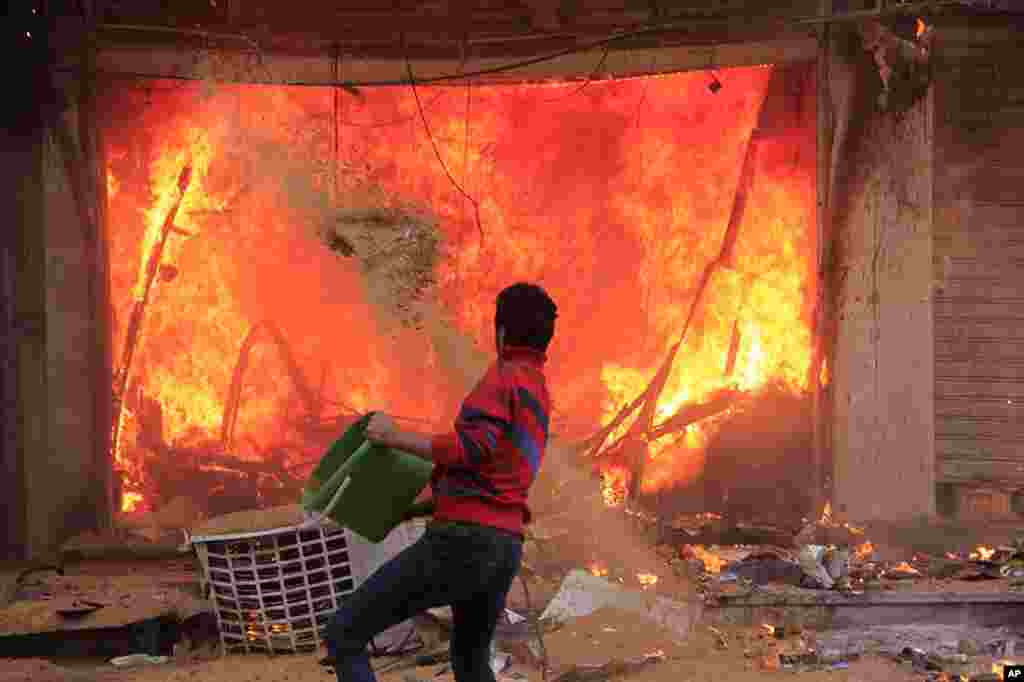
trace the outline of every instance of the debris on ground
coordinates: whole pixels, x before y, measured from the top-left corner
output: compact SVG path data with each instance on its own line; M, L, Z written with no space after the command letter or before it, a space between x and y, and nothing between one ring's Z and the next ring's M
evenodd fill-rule
M661 596L648 594L611 583L586 571L576 570L567 575L558 591L540 617L542 621L547 620L563 623L573 619L588 615L604 607L610 606L643 614L650 620L675 632L678 637L684 638L700 614L700 604L696 602L678 602Z

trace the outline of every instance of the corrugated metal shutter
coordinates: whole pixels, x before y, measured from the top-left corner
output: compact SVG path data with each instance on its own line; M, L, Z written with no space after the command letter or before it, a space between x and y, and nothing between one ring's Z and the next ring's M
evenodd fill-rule
M934 72L936 81L935 168L935 377L937 478L940 483L998 482L1007 488L1024 487L1024 49L1013 26L971 23L952 28L940 27Z

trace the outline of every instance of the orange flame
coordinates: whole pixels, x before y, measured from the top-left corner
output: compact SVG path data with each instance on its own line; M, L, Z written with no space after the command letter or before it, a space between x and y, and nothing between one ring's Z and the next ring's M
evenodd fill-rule
M591 564L588 568L589 572L596 577L606 577L608 574L608 569L603 565L596 562Z
M893 573L907 573L909 574L920 575L920 571L919 571L908 563L904 561L897 564L891 568L888 572Z
M722 568L729 562L700 545L687 545L686 547L693 555L703 563L705 570L709 573L716 574L720 573Z
M982 561L990 561L996 552L995 548L983 546L979 545L974 552L970 553L969 557L971 560Z
M608 468L601 472L601 486L603 499L606 506L611 507L617 507L624 504L626 495L629 472L623 468Z
M875 548L870 541L866 541L854 548L854 557L858 560L863 560L869 557L873 553Z
M706 264L717 255L734 196L739 169L772 69L735 69L728 88L709 99L703 73L596 83L580 98L569 83L474 88L469 139L463 101L438 88L426 113L439 154L480 206L483 236L419 125L361 126L382 119L418 119L418 106L407 91L373 90L345 116L343 169L364 168L389 196L426 204L438 217L445 241L434 293L456 331L485 349L494 346L490 302L501 288L516 279L541 280L560 304L560 328L550 352L549 380L558 410L588 426L605 422L645 387L681 329L695 285ZM206 443L217 438L241 341L252 327L270 319L284 330L300 370L311 380L322 376L323 418L341 409L385 408L439 422L450 416L467 381L442 362L443 345L422 335L393 335L380 320L356 269L309 237L327 199L331 131L321 115L331 98L328 90L225 86L208 98L195 99L179 88L154 93L140 115L108 129L112 296L119 325L141 288L139 273L153 247L183 163L190 160L194 174L162 258L168 276L154 286L134 370L135 385L161 408L162 438L169 443ZM723 387L755 390L771 380L804 391L811 344L807 302L813 295L814 171L793 170L792 144L803 135L767 143L730 267L718 271L657 405L655 422ZM257 458L269 444L299 440L282 425L298 411L289 369L273 348L259 348L249 365L237 427L237 457ZM706 422L652 444L641 490L648 493L695 477L714 426ZM135 447L141 413L130 408L116 459L128 478L126 492L145 497L145 450ZM621 504L627 474L610 466L601 485L608 505ZM149 193L143 196L125 174L149 167ZM700 110L710 115L680 117L678 112ZM640 330L624 344L622 329ZM538 92L548 113L537 116ZM578 144L585 129L593 144Z
M121 511L128 512L132 512L136 511L143 500L143 496L141 494L132 492L125 492L122 497L122 506Z
M656 585L659 579L657 575L646 573L638 573L636 577L638 581L642 586L645 589Z
M916 21L916 26L915 37L920 38L924 34L927 29L927 26L923 20L918 17Z

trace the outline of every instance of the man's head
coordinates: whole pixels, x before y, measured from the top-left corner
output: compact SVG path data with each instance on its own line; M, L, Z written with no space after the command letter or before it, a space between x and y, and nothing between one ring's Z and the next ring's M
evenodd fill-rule
M504 289L496 298L495 329L500 351L500 345L526 347L545 352L554 334L554 326L557 315L557 306L543 288L536 285L525 283L518 283Z

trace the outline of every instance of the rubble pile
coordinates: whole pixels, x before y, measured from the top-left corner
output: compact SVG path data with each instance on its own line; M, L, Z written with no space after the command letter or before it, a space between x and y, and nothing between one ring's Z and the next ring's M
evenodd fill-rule
M756 589L830 590L856 595L869 591L928 588L934 590L961 588L971 583L985 583L992 591L1024 591L1024 539L993 547L979 546L961 551L938 554L904 551L887 547L882 551L871 542L860 527L832 520L827 506L825 516L795 534L779 529L760 528L738 524L724 528L718 516L705 514L677 518L661 533L658 553L676 574L691 579L709 601L748 593ZM698 544L701 539L732 539L753 541L728 545Z

